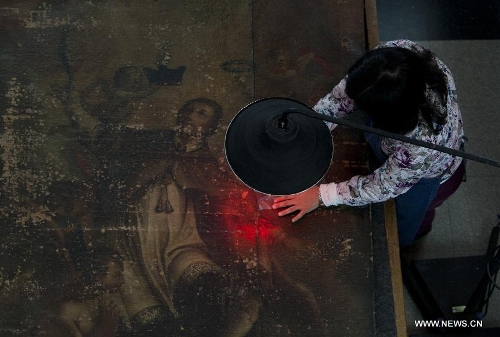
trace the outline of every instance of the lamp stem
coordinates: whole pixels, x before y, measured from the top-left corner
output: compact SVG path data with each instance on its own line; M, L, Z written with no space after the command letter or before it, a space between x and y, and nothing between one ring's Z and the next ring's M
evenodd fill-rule
M496 167L500 167L500 162L468 153L458 150L435 144L393 133L353 122L347 120L318 113L313 110L309 111L298 109L289 109L284 112L283 118L290 113L299 113L314 118L319 119L341 125L357 129L389 138L394 139L415 145L438 151L463 158L469 159L478 162Z

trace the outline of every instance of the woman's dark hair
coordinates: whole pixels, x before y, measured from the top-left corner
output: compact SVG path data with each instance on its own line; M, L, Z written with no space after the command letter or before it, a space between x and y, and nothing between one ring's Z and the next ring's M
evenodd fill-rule
M427 89L434 91L441 105L445 105L447 98L447 84L445 75L438 67L432 53L428 50L414 51L399 47L385 47L370 50L350 68L346 81L346 94L353 99L357 107L366 112L373 122L374 126L384 130L401 134L407 133L416 127L421 116L427 127L435 133L439 132L434 128L433 123L443 126L446 122L446 115L431 102L426 94Z

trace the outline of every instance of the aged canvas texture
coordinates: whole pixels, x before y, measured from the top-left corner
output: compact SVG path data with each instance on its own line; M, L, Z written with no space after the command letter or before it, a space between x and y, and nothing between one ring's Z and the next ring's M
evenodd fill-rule
M270 207L271 198L253 191L235 177L224 156L224 131L238 111L259 97L289 97L312 105L338 82L353 61L364 52L363 1L319 1L309 4L298 1L104 1L72 1L4 1L0 7L2 60L0 67L1 102L0 139L1 194L0 207L0 336L369 336L372 328L370 223L367 209L318 209L296 225L288 217L280 219ZM365 172L363 145L359 135L341 129L336 136L335 159L327 178L337 180Z

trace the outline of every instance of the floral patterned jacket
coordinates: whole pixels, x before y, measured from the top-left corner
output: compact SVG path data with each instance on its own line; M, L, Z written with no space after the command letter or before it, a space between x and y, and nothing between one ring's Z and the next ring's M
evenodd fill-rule
M339 204L345 204L359 206L375 202L381 202L405 193L422 178L440 177L443 182L452 175L461 163L462 159L442 152L421 147L400 141L387 138L382 138L381 149L388 157L387 161L370 175L364 176L354 176L350 180L335 184L325 184L320 186L321 196L326 205ZM459 149L463 139L463 129L462 118L457 101L455 84L450 71L444 63L435 58L439 67L446 75L448 90L448 94L446 106L440 104L434 92L429 89L426 93L431 100L440 106L436 106L447 113L447 122L441 129L439 134L435 135L426 128L423 121L420 121L415 129L405 135L406 136L455 149ZM345 94L346 76L332 91L316 103L314 110L320 113L335 117L342 117L356 110L354 101ZM385 43L376 47L401 47L416 51L423 50L423 47L409 40L397 40ZM336 124L327 123L332 131Z

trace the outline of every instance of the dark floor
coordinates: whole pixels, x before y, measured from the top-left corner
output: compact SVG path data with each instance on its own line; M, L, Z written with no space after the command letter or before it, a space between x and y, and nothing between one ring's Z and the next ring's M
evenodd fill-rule
M385 41L402 38L414 40L431 49L451 69L457 86L458 98L464 120L465 132L469 140L466 146L467 152L496 160L500 160L500 134L498 130L500 123L500 114L497 109L500 98L500 62L497 55L500 50L500 2L495 0L482 1L406 0L378 0L377 5L380 40ZM469 161L467 168L468 179L450 199L438 209L433 231L416 246L411 252L415 258L444 258L479 255L485 254L491 229L497 224L500 211L500 169L475 162ZM483 322L485 327L500 327L500 290L496 290L490 301L489 312ZM407 324L409 333L419 333L414 321L423 317L407 292L406 295Z
M398 35L413 40L445 40L500 39L500 23L499 19L500 9L500 2L496 0L484 0L480 1L462 0L453 1L445 0L377 0L378 9L379 27L382 40L391 39Z

